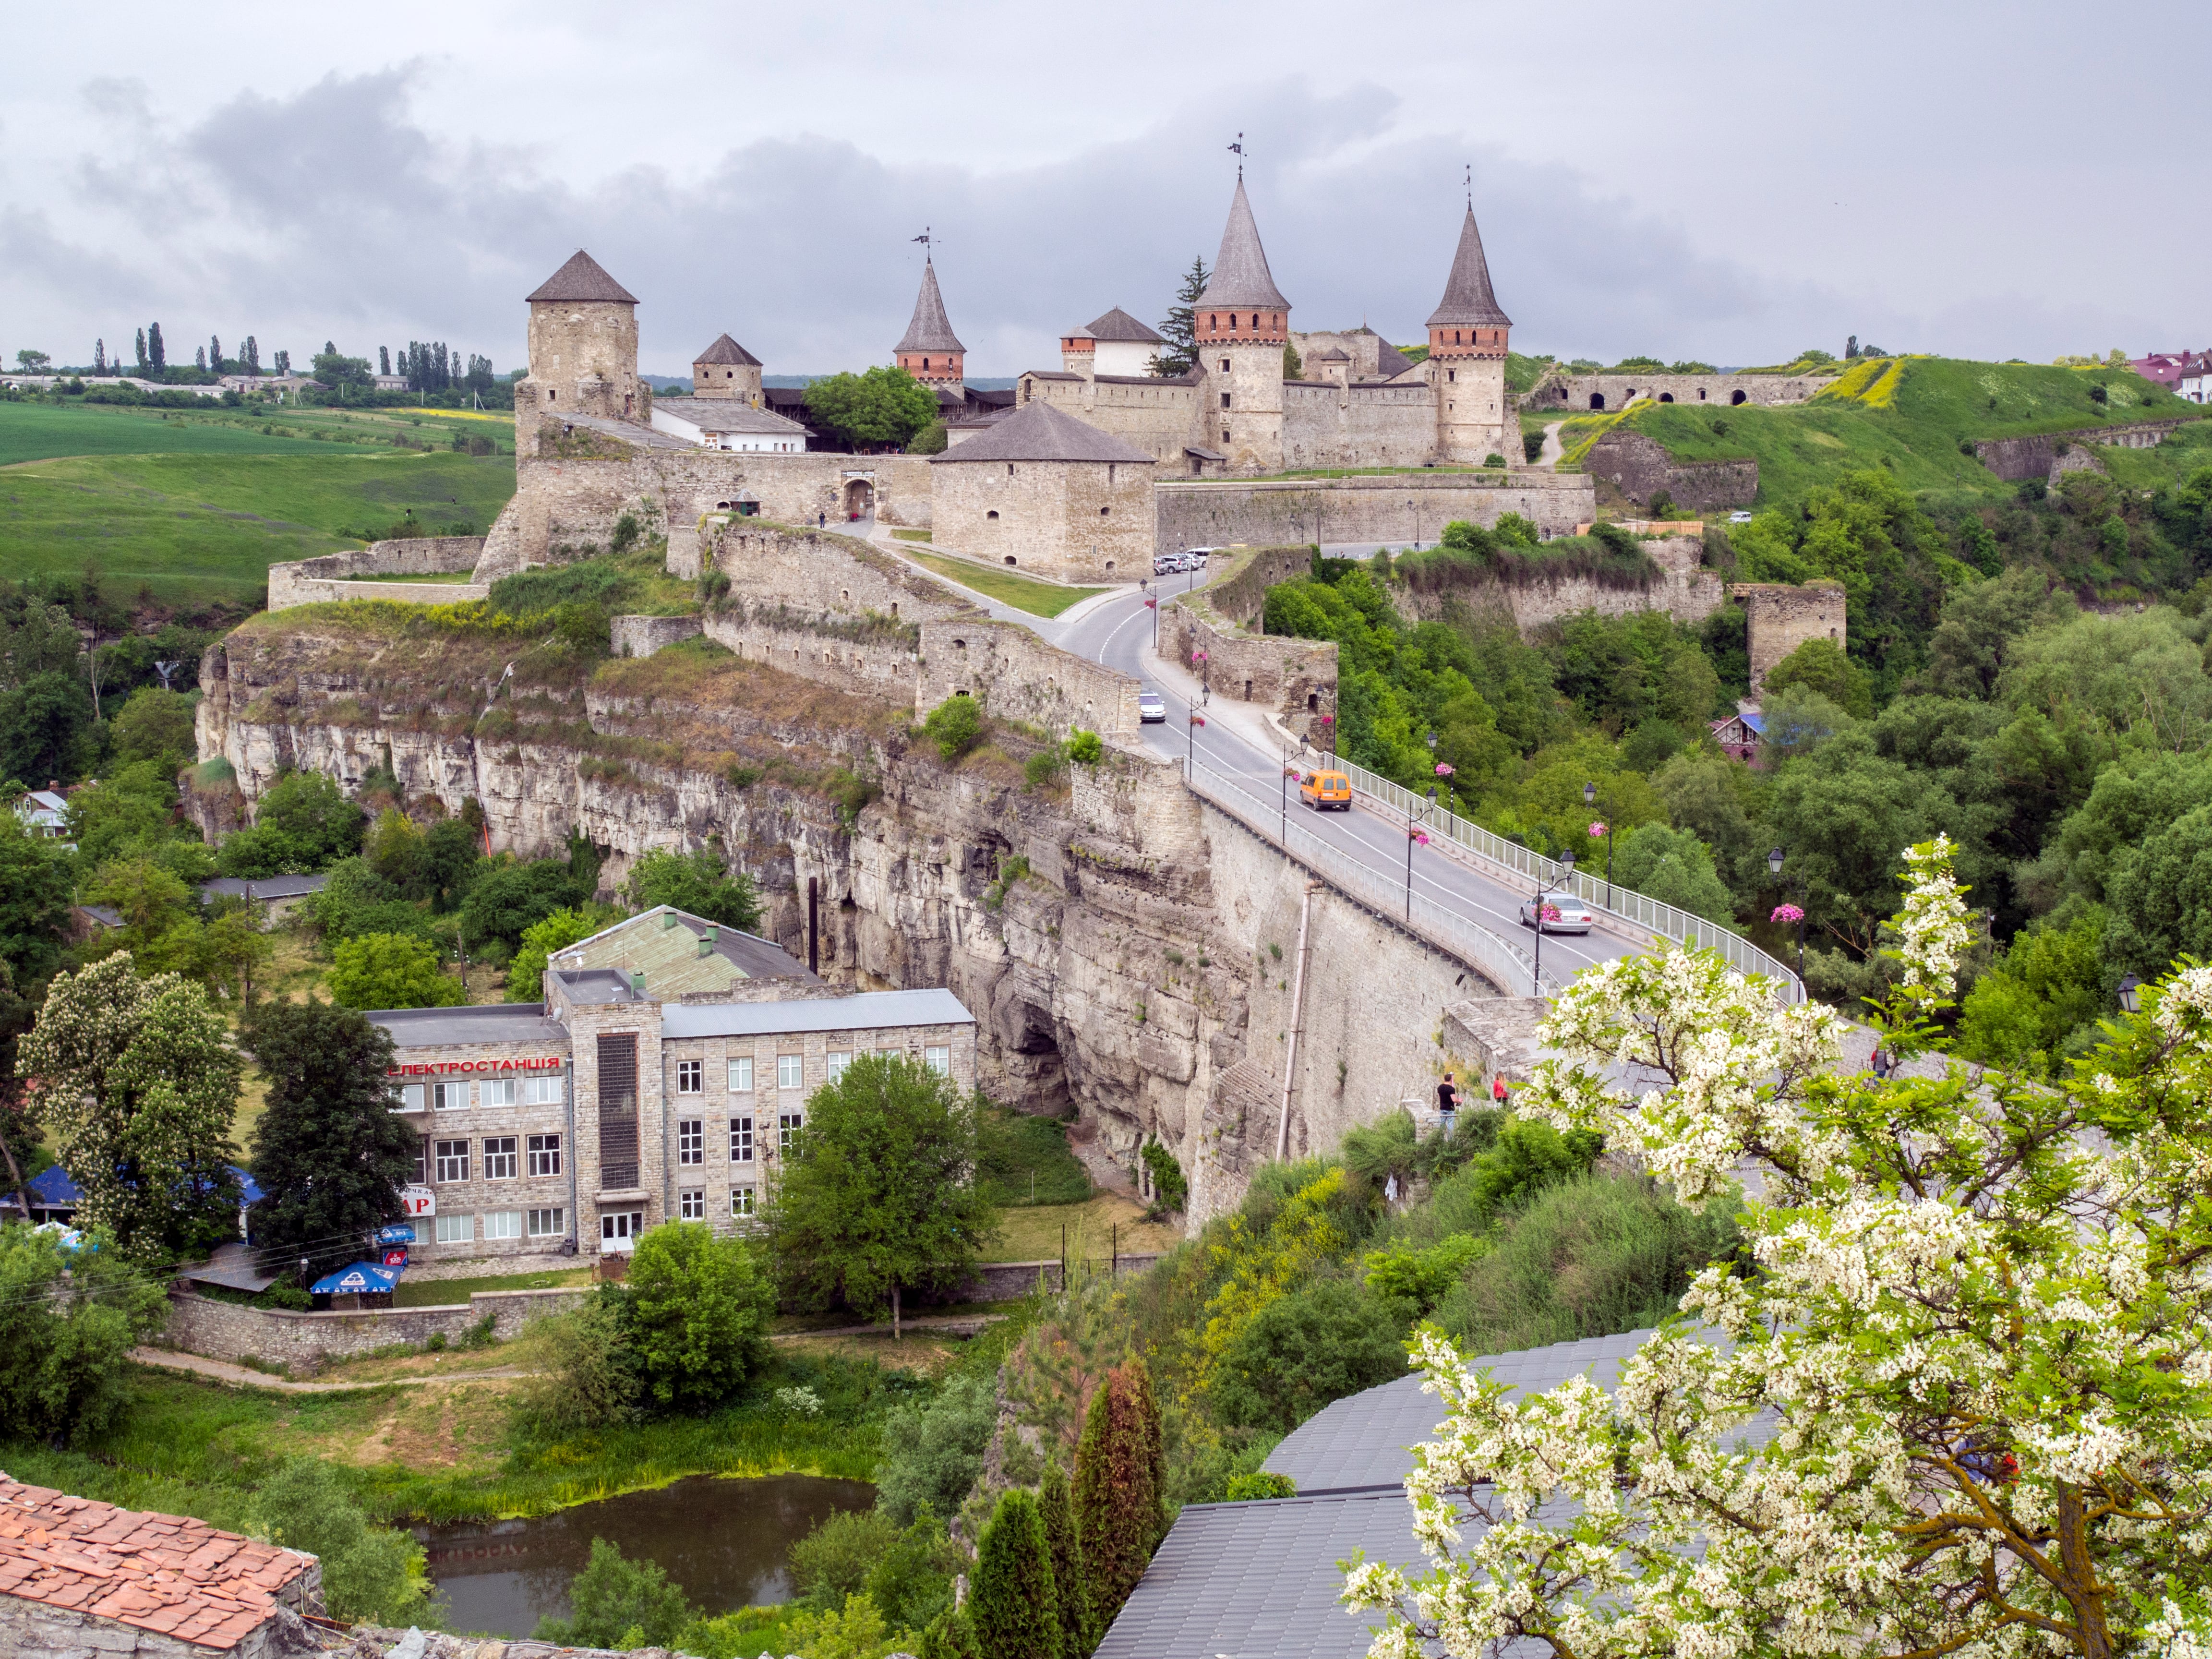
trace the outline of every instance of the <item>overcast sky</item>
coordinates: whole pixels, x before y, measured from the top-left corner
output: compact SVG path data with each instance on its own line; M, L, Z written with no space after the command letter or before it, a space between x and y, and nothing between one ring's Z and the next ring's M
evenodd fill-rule
M582 246L639 297L643 368L673 374L724 329L781 374L885 362L911 311L927 224L971 374L1057 365L1056 335L1116 305L1156 321L1194 253L1212 259L1235 176L1237 135L1273 270L1304 329L1370 325L1414 341L1443 289L1471 162L1475 206L1516 348L1612 360L1630 352L1759 364L1857 336L1890 349L2024 358L2212 345L2202 76L2212 15L2202 0L2087 8L2075 3L1388 3L872 4L769 6L489 0L341 8L203 2L12 12L0 131L0 354L33 346L73 363L159 319L175 362L213 333L306 357L328 337L357 356L421 337L520 363L527 291Z

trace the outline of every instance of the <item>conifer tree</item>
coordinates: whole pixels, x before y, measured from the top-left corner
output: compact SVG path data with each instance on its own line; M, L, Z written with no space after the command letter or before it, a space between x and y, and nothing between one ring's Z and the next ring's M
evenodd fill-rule
M388 377L392 372L389 347L380 346L377 349L379 353L379 374Z
M1058 1458L1048 1461L1039 1490L1038 1501L1051 1559L1060 1623L1062 1659L1088 1659L1097 1640L1091 1617L1090 1597L1070 1485Z
M1195 305L1202 295L1211 274L1200 256L1196 258L1177 289L1177 301L1157 326L1167 343L1152 360L1152 373L1164 377L1173 377L1187 372L1196 364Z
M967 1608L950 1608L931 1621L921 1634L918 1659L983 1659Z
M147 338L145 331L143 327L137 330L136 338L136 369L138 375L143 378L148 369Z
M1061 1659L1060 1627L1049 1546L1036 1499L1025 1491L1015 1490L1004 1493L980 1539L971 1601L975 1637L982 1659Z
M108 370L104 344L104 337L96 339L94 368L95 375L105 375Z
M254 336L248 334L240 350L240 368L241 373L247 374L258 374L260 371L258 343Z
M1158 1537L1160 1504L1158 1463L1148 1428L1149 1383L1130 1361L1115 1369L1092 1398L1078 1452L1075 1496L1080 1540L1088 1577L1093 1619L1101 1628L1109 1625L1142 1575Z
M210 335L208 350L208 367L217 374L222 373L224 365L219 336Z
M149 378L161 379L166 372L166 350L159 322L149 325L146 338L146 359Z

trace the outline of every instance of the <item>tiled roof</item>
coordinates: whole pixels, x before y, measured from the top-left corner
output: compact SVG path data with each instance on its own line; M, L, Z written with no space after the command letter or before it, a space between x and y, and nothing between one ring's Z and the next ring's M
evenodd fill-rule
M1259 307L1288 310L1290 304L1273 283L1240 173L1214 269L1197 304L1201 307Z
M1073 461L1152 464L1153 456L1043 401L1031 400L994 422L988 431L931 458L933 465L951 462Z
M696 364L707 364L760 367L760 361L724 331L702 353L693 360Z
M1159 344L1165 343L1164 337L1120 307L1115 307L1092 321L1083 332L1095 340Z
M136 1511L15 1481L0 1473L0 1593L30 1602L90 1615L220 1651L234 1649L272 1617L283 1592L314 1565L314 1558L221 1531L190 1518Z
M580 249L551 276L527 297L527 302L609 302L636 304L635 297L628 292L585 252Z
M909 328L894 349L897 352L964 352L964 348L951 326L932 262L926 262L925 271Z
M1510 326L1510 319L1498 305L1493 291L1480 235L1469 204L1443 300L1426 321L1429 327L1470 325Z

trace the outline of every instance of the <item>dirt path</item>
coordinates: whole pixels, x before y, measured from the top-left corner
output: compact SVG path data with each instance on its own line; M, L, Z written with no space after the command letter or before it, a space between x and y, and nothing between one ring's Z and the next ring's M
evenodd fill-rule
M235 1364L195 1354L142 1346L131 1349L130 1358L143 1364L192 1374L234 1386L248 1386L289 1393L325 1393L396 1386L410 1387L522 1377L534 1374L514 1367L493 1368L423 1376L397 1377L376 1381L313 1382L293 1381Z
M1553 468L1564 452L1560 434L1564 422L1554 422L1545 425L1543 446L1535 462L1536 466L1549 469Z

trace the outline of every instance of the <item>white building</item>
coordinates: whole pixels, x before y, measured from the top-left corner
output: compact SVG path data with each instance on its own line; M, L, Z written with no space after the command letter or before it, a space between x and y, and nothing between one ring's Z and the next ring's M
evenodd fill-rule
M67 803L63 795L55 789L31 790L21 797L16 806L17 816L30 834L40 838L58 839L64 833Z
M654 399L651 422L653 428L704 448L744 453L801 453L806 449L806 428L784 416L732 398L693 398Z
M1097 376L1152 377L1153 360L1167 343L1162 336L1118 307L1085 325L1062 337L1063 368L1067 372L1080 373L1086 367Z

